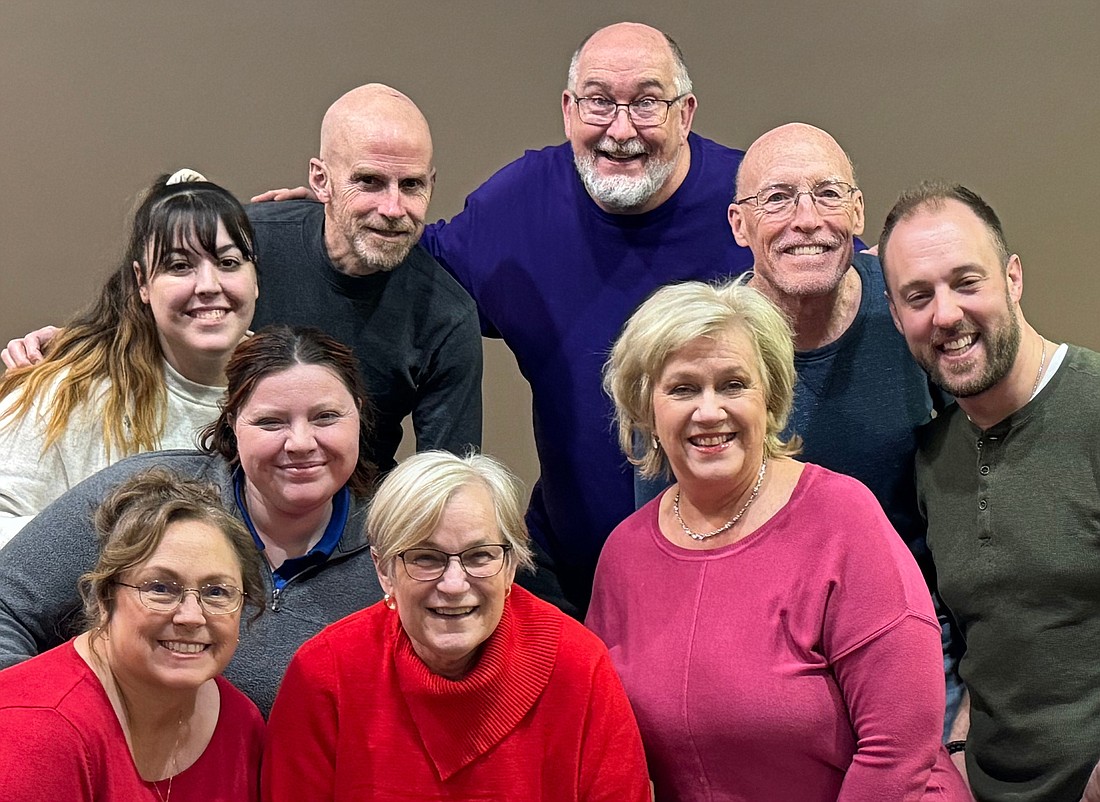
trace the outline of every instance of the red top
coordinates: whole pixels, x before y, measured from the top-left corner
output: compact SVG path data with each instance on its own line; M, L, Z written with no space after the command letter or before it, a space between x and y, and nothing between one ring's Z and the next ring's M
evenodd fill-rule
M474 670L457 682L432 673L416 655L396 613L380 603L333 624L302 646L290 664L272 712L263 775L263 798L269 802L346 799L397 800L523 800L648 802L650 795L643 751L635 720L603 644L579 624L517 586L506 603L500 624L484 645Z
M147 783L138 774L120 723L98 678L69 642L0 673L0 775L3 779L1 795L5 802L41 802L46 799L73 802L158 802L169 796L169 782ZM211 741L195 764L171 778L171 802L257 802L257 782L264 735L264 721L255 705L221 676L216 678L222 705Z

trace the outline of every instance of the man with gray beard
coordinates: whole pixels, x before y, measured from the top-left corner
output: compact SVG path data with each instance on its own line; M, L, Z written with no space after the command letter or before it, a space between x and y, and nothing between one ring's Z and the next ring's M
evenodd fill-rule
M422 243L464 286L477 303L484 335L504 338L532 389L535 439L542 471L526 518L546 569L552 560L566 598L582 612L587 605L597 558L610 530L634 510L633 476L612 435L612 407L600 388L601 368L609 347L634 309L662 284L690 279L711 280L737 274L752 266L752 253L733 242L725 215L741 153L690 133L697 103L680 49L667 35L643 24L621 23L596 31L575 51L561 104L567 143L530 152L500 170L467 198L465 209L450 222L428 226ZM545 597L553 594L537 578L532 588Z

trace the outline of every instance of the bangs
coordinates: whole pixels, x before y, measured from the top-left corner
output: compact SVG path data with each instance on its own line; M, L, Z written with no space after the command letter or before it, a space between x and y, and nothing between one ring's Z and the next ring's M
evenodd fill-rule
M164 264L170 251L184 249L217 257L218 222L223 223L231 241L240 250L247 261L255 262L251 226L241 206L218 192L190 187L188 191L167 197L151 211L147 247L151 251L150 270L156 273Z

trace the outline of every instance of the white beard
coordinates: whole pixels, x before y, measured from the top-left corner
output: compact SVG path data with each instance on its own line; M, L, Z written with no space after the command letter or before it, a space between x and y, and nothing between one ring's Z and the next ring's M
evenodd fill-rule
M643 206L664 186L674 170L676 162L659 160L651 156L647 161L644 173L639 176L613 175L607 176L599 174L596 167L596 156L591 152L581 155L575 154L574 159L576 169L587 191L594 200L613 209L627 210ZM635 144L632 148L628 142L619 145L600 143L597 148L613 153L632 155L646 152L638 140L630 140Z

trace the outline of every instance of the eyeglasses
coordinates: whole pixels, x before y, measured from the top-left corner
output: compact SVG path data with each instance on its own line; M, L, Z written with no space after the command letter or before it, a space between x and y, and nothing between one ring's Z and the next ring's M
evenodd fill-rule
M417 548L409 549L398 554L407 572L412 579L420 581L432 581L440 578L445 572L452 558L457 558L464 572L472 578L489 578L499 574L504 565L505 554L513 547L508 544L485 544L466 549L457 553L449 553L430 548Z
M203 612L212 615L222 615L234 613L240 609L246 594L240 589L231 585L217 584L209 584L196 588L183 587L174 581L150 580L134 586L117 580L114 584L137 590L139 598L143 605L152 610L160 612L173 612L179 607L187 593L194 592Z
M735 200L736 204L753 203L759 211L765 214L788 214L795 209L801 195L807 195L820 212L825 213L837 211L846 208L858 187L841 181L822 181L808 190L800 190L795 186L787 184L778 184L767 187L754 195Z
M626 108L630 122L637 128L661 126L667 119L671 105L686 97L686 93L669 100L650 98L644 98L627 103L617 103L599 96L587 97L579 97L573 93L573 99L577 106L580 118L585 123L595 125L609 125L615 120L619 108Z

